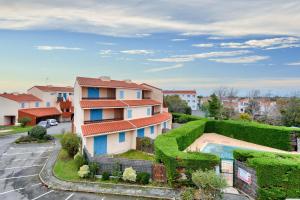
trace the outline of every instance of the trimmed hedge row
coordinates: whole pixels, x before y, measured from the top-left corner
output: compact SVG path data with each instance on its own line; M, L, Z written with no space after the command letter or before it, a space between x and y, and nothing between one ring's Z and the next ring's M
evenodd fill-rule
M268 199L273 200L291 198L300 198L300 155L286 154L275 153L261 152L246 150L235 150L234 153L234 159L247 163L245 164L256 170L257 179L259 188L258 193L258 198L264 200Z
M246 122L227 120L210 120L206 123L205 132L210 133L216 133L221 134L225 136L241 140L257 144L279 149L288 151L291 150L290 138L292 131L300 133L300 129L291 128L285 127L274 126L256 123L257 122Z
M194 170L199 169L210 169L217 165L221 161L216 155L204 153L196 152L182 152L190 145L199 137L204 133L205 128L206 120L198 120L186 124L179 128L171 130L169 133L162 135L158 136L155 142L155 152L156 158L158 162L163 162L166 167L168 182L172 184L177 175L176 170L179 167L183 167L188 170L190 169Z
M196 116L190 115L179 113L172 113L173 121L175 123L186 123L192 121L203 119L203 118Z

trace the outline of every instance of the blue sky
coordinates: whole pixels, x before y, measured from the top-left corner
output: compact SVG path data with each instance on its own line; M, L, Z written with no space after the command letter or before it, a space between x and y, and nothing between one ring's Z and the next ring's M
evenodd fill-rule
M261 0L255 1L223 1L219 0L159 1L96 1L92 0L80 1L73 1L71 6L67 0L55 1L36 1L30 0L22 2L11 0L0 0L0 92L24 91L35 84L73 85L76 76L87 76L96 77L104 75L110 76L114 79L131 79L138 82L146 82L167 89L197 89L199 94L206 95L219 87L233 87L239 90L240 95L245 95L250 89L260 89L264 92L270 91L274 94L287 95L300 90L300 2L296 0L278 1Z

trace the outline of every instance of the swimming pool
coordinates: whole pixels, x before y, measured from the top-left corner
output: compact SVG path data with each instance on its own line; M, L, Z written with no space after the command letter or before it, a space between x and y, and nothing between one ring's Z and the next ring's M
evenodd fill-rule
M221 144L209 143L208 144L204 146L204 148L200 151L206 153L211 153L217 155L222 159L233 159L233 151L239 149L255 150L256 149L242 148L243 147L229 146Z

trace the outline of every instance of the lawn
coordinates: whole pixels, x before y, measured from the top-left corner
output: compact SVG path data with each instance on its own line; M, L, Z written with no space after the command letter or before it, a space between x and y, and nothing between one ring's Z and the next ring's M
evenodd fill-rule
M33 127L31 126L22 127L20 126L2 126L1 125L0 130L7 130L9 131L0 133L0 136L14 134L20 133L27 132Z
M139 151L135 150L130 150L126 152L121 154L114 155L115 158L125 158L135 160L144 160L155 161L155 157L154 155L150 155L144 152Z
M53 137L59 140L59 141L63 138L64 134L55 134L51 136L53 136Z
M55 164L53 171L55 176L60 179L70 181L79 181L80 179L77 172L78 172L77 168L76 167L74 159L69 157L66 151L62 149L59 154L58 158Z

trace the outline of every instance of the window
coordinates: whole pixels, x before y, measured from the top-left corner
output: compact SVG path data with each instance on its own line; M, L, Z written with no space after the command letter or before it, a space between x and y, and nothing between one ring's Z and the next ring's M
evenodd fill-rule
M187 97L190 97L190 95L187 95Z
M137 99L141 99L141 91L137 91L136 95L137 93Z
M70 96L74 94L73 93L69 93Z
M23 101L21 104L21 108L25 108L25 103Z
M119 92L119 99L124 99L124 91L122 90L120 91Z
M119 143L125 142L125 132L120 132L119 135Z
M58 93L58 97L62 97L62 93Z
M50 102L47 102L46 105L46 107L50 107Z
M147 108L147 116L150 116L151 114L151 108Z
M163 124L163 128L166 129L167 127L167 122L164 122Z
M127 117L128 119L132 118L132 109L128 109L127 112Z
M39 102L35 102L35 107L39 107Z
M154 134L154 126L150 126L150 134Z

